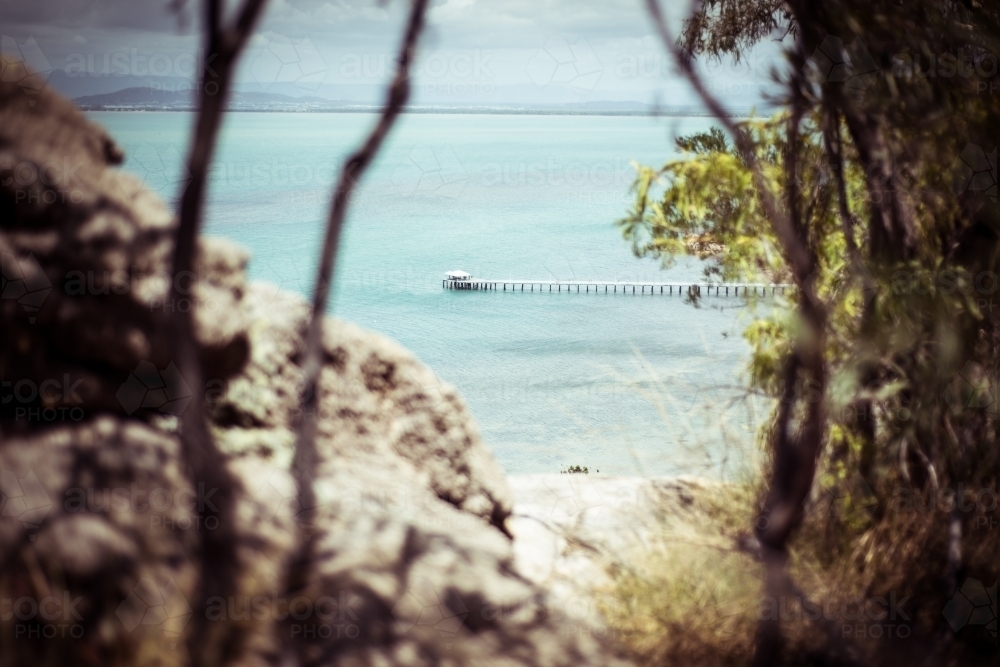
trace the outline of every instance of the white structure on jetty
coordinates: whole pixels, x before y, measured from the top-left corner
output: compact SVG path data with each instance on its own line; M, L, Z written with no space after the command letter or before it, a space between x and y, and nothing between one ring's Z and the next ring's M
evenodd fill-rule
M447 281L467 281L471 280L473 276L465 271L459 270L454 270L445 272L445 277Z

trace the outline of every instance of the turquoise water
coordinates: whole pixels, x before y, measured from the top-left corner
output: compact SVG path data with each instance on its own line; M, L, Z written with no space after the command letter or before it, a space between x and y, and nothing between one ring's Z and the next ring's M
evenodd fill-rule
M509 473L553 472L568 465L584 465L603 473L638 474L703 473L724 470L748 439L753 415L740 397L739 377L749 351L740 334L744 324L741 301L710 298L698 309L678 298L556 293L465 292L441 289L441 273L459 268L485 278L699 280L698 262L685 262L663 273L655 261L635 259L613 223L627 210L633 161L659 165L672 154L672 135L708 127L708 120L634 117L443 115L404 115L358 192L345 231L331 309L336 315L395 338L461 391L496 457ZM340 163L374 120L367 114L235 114L227 118L209 193L206 232L231 237L252 250L251 275L308 295L330 191ZM127 166L170 200L176 195L192 115L176 113L96 113L91 116L110 130L128 154Z

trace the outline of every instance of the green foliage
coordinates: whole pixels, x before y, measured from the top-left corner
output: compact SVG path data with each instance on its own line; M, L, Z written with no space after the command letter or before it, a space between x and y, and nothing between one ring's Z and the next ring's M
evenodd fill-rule
M875 411L883 415L878 435L890 461L902 438L926 439L920 419L909 419L918 408L926 418L942 408L942 397L963 366L974 361L979 368L996 368L995 349L989 346L968 346L963 339L984 336L987 316L974 286L975 273L948 255L930 234L915 259L885 265L866 257L860 271L849 261L845 231L837 212L835 181L822 154L822 137L814 122L805 123L799 146L801 207L808 209L809 233L817 255L816 290L827 308L829 328L825 356L832 378L825 396L809 398L809 386L799 390L806 400L822 398L828 403L830 439L860 437L851 407L859 400L873 401ZM619 224L637 256L659 257L667 267L680 255L691 253L686 238L709 238L722 245L723 252L705 262L705 276L731 280L791 282L790 272L762 206L749 167L718 128L676 140L682 155L658 170L640 165L634 186L635 204ZM750 388L775 398L779 397L783 364L800 325L795 298L772 300L766 313L755 303L755 316L743 332L752 349L748 373ZM774 192L779 192L785 169L787 114L763 122L747 121L738 126L753 139ZM844 175L849 210L855 211L855 235L865 237L865 175L849 154ZM937 227L948 216L954 225L960 224L953 201L944 203L926 223ZM934 183L915 177L914 188L934 188ZM886 418L898 414L905 403L908 420ZM866 380L875 366L877 381Z
M681 43L686 52L696 55L703 54L717 58L727 54L739 59L743 51L777 31L785 32L791 28L789 13L781 0L761 0L750 2L743 0L708 0L695 5L695 13L687 20Z
M667 267L679 256L693 254L691 239L719 244L721 251L704 262L706 279L799 283L814 290L815 305L805 289L765 302L748 301L751 319L743 333L752 350L746 377L749 389L775 399L775 418L761 431L760 442L770 444L779 427L797 434L809 406L823 405L819 465L795 548L827 570L825 593L837 578L863 590L914 593L928 634L942 625L940 610L956 565L948 556L955 519L960 523L961 573L993 581L1000 535L975 529L1000 520L997 507L966 502L972 509L958 513L933 501L941 495L996 497L1000 476L998 369L1000 365L1000 209L997 204L996 149L1000 124L1000 74L985 65L1000 57L1000 6L985 3L891 2L774 3L758 0L703 2L679 42L689 55L738 56L773 30L790 30L796 44L788 48L790 72L782 80L790 107L768 120L737 123L759 163L759 175L733 137L716 128L676 140L679 156L659 168L637 166L634 204L618 225L637 256L658 258ZM796 276L763 203L761 187L772 193L814 259L809 277ZM786 370L816 321L821 321L822 385L805 376L785 377ZM826 51L851 60L848 82L822 69ZM927 75L930 59L937 65L964 62L982 75ZM793 403L788 424L777 424L780 397ZM929 509L900 511L900 496ZM816 306L824 317L807 320L804 313Z
M640 165L634 186L635 202L628 215L617 223L638 257L658 256L667 267L680 255L692 253L686 240L695 237L720 243L724 250L704 264L705 279L718 278L728 281L765 281L791 283L791 276L754 184L751 169L718 127L706 132L678 138L676 144L682 156L658 170ZM810 125L800 150L805 158L799 177L804 184L802 198L810 210L818 258L816 282L820 294L835 300L833 346L856 331L864 297L860 284L852 282L847 274L846 241L836 211L834 182L821 156L820 136L814 125ZM797 324L793 300L778 300L774 312L751 321L744 334L754 350L749 372L752 387L777 397L777 378ZM745 121L738 128L751 138L773 191L778 192L786 168L782 157L788 149L783 130L788 117L779 116L767 121ZM849 191L859 196L863 188L859 171L848 167Z

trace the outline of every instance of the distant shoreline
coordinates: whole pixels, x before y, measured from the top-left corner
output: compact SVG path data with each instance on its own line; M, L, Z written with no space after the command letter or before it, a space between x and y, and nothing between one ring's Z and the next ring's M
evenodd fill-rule
M603 116L672 117L713 117L701 108L680 109L631 101L591 101L580 103L555 103L507 102L495 101L491 103L454 104L413 104L406 107L402 113L421 114ZM234 91L227 102L227 112L286 113L381 113L385 107L378 103L316 97L297 97L276 93L246 92ZM83 111L108 111L195 112L197 107L190 94L140 87L131 87L112 93L78 96L72 100ZM729 115L735 118L749 118L750 109L742 109Z
M408 108L402 111L406 114L489 115L572 116L623 116L646 117L698 117L713 118L715 114L705 113L672 111L600 110L586 111L558 110L506 109ZM282 109L250 109L242 108L226 109L230 113L332 113L339 114L362 113L366 114L379 113L383 110L377 106L368 108ZM128 108L115 106L83 105L78 107L82 112L181 112L192 113L197 111L196 107L185 108L161 107ZM733 113L726 116L732 118L742 118L759 117L760 114L752 115L748 113Z

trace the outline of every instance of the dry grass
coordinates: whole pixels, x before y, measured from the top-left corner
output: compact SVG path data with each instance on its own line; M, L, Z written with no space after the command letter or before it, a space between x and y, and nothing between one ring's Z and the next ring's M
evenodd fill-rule
M661 536L648 552L613 570L614 588L604 606L604 613L639 663L645 665L684 665L727 666L744 664L752 650L762 572L759 564L735 548L733 528L747 525L743 522L752 512L752 488L741 483L723 486L710 496L697 499L709 524L697 535L676 530L676 526L665 524Z
M802 527L790 543L789 573L806 600L806 607L793 595L780 610L786 646L784 665L832 665L831 654L848 645L871 666L924 665L932 655L934 665L1000 665L997 640L983 624L952 632L942 614L950 598L946 576L950 512L899 477L892 448L883 448L888 459L877 462L869 487L852 482L861 463L830 446L823 459ZM753 415L755 437L726 431L727 420L718 418L720 406L701 406L731 448L723 454L736 459L737 480L726 483L718 493L698 499L706 524L684 534L666 520L659 540L646 552L613 569L614 586L603 606L607 619L640 665L652 667L750 665L755 631L766 601L762 599L762 573L759 564L736 546L752 530L759 513L768 471L768 428L759 428L768 410L747 400L747 413ZM995 452L983 456L965 490L965 505L976 505L978 492L987 500L962 515L962 568L956 580L959 587L971 577L990 587L1000 575L1000 508L996 507L997 488ZM710 460L719 454L696 424L700 409L677 411L670 384L655 376L641 392L660 413L667 433L689 433L688 458ZM893 503L902 491L914 497L917 508L901 509ZM881 616L900 611L895 618Z
M615 593L622 612L613 616L617 632L644 665L740 665L751 652L756 613L756 599L759 592L759 568L749 559L735 551L725 552L709 546L679 544L658 554L648 563L656 573L617 572Z
M872 666L922 663L939 641L946 595L943 580L946 558L946 513L887 513L858 530L855 523L845 528L842 517L814 510L793 542L788 571L806 597L807 607L793 596L779 605L786 644L784 665L831 665L831 652L846 645L857 651ZM762 572L759 563L736 547L740 534L746 534L756 515L760 493L759 480L725 486L725 492L700 500L712 525L705 526L703 539L680 535L665 523L662 538L646 553L613 571L614 587L603 611L639 664L650 667L750 665L756 627L767 602L762 597ZM953 638L937 664L945 665L1000 665L995 641L984 628L967 628ZM997 576L1000 530L968 536L962 578L973 576L990 585Z

